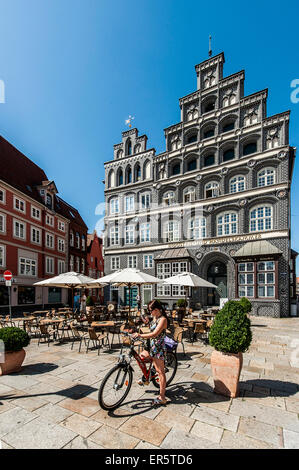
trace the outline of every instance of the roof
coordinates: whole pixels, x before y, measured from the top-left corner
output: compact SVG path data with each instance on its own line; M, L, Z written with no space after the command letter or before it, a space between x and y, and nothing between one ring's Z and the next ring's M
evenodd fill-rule
M189 253L188 249L184 248L180 248L176 249L169 249L165 250L155 258L158 259L167 259L180 258L184 258L191 257L190 253Z
M248 242L233 255L235 257L248 256L263 255L282 254L282 251L267 241L265 240L260 240L258 241Z

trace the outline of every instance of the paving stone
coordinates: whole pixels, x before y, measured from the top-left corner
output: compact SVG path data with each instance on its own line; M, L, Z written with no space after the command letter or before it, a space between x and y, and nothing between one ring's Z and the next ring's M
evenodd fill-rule
M89 437L89 441L90 440L106 448L111 449L133 449L138 444L140 440L125 433L105 425L103 425Z
M5 441L10 445L17 449L60 449L76 437L75 433L58 425L38 417L25 424L16 428L11 432L5 435Z
M247 401L261 404L266 406L270 406L283 410L285 410L285 402L284 398L280 397L269 396L264 394L258 393L254 391L253 392L249 391L245 391L245 392L242 398L242 401Z
M220 443L222 448L229 449L264 449L275 448L271 444L254 439L246 436L240 433L236 433L226 430L225 429L222 439Z
M162 443L160 448L165 449L173 449L177 450L182 449L217 449L222 447L218 444L207 440L206 439L197 437L189 433L185 433L180 430L175 429L171 429Z
M25 409L28 411L34 411L39 408L45 405L47 402L38 397L32 397L30 395L26 396L22 397L24 398L16 398L16 399L9 402L13 405L15 405Z
M94 414L99 410L99 405L97 401L88 397L82 397L84 398L74 399L68 398L59 403L59 407L60 406L76 413L89 417Z
M57 405L50 403L49 403L44 406L35 410L35 414L39 416L47 421L57 424L64 420L73 414L73 412L69 410L63 408Z
M70 442L65 446L64 445L63 449L103 449L105 448L89 439L88 439L81 436L78 436Z
M241 433L249 437L266 442L275 446L275 448L279 448L283 446L281 436L281 428L277 426L274 426L260 422L255 419L249 418L240 418L239 428L238 429L238 433Z
M97 430L102 424L94 420L81 415L75 413L60 423L61 426L65 426L68 430L69 429L83 437L86 438L91 434Z
M195 419L203 423L205 423L220 427L231 431L236 432L238 425L239 417L227 413L204 406L200 405L201 406L197 406L193 413L191 414L191 418Z
M14 431L19 428L24 424L36 418L36 415L18 407L14 407L14 408L1 413L0 426L0 438L4 436L12 431Z
M32 387L38 384L38 381L28 376L15 374L11 374L7 375L1 376L1 384L6 385L15 389L22 390Z
M123 407L122 407L115 410L108 413L108 412L100 408L96 413L92 415L92 419L102 424L104 424L112 428L117 429L123 424L132 416L132 412L127 409Z
M0 379L1 380L0 385L0 400L6 397L6 396L12 394L10 393L16 390L10 386L6 385L3 382L2 384L2 379Z
M228 412L231 402L231 398L227 397L209 391L203 390L194 390L186 393L186 398L191 402L197 406L203 404L208 407L216 409L221 411Z
M134 448L137 449L146 449L150 450L152 449L156 449L156 450L160 448L158 447L153 445L145 441L140 441L138 445Z
M0 401L0 414L4 412L14 408L14 407L10 402L6 401Z
M231 415L234 415L251 418L254 418L263 423L270 424L274 426L279 426L292 431L299 432L299 422L297 414L283 410L278 409L273 407L265 406L255 403L250 403L248 400L244 401L237 400L233 400L230 410Z
M283 429L284 448L287 449L299 449L299 433L295 432L285 429Z
M27 388L24 390L25 394L31 393L30 394L33 398L33 396L38 397L47 402L53 403L54 404L59 402L65 399L64 391L58 387L57 387L53 384L38 383L38 384L32 387Z
M166 409L160 410L160 412L156 418L155 417L155 422L164 424L165 425L170 428L180 430L183 432L189 432L195 421L195 420L180 414L177 412L172 411L174 410L169 410L166 406Z
M159 423L143 416L137 415L139 416L133 416L122 425L119 430L124 432L132 436L140 439L142 437L146 441L154 445L159 446L169 431L171 429L163 423Z
M220 443L222 436L223 432L223 428L221 428L198 421L195 421L195 423L191 430L191 434L193 434L197 436L197 437L201 437L209 441L216 443Z
M299 400L297 400L290 398L285 398L285 402L287 411L294 412L299 414ZM0 410L1 412L1 407Z

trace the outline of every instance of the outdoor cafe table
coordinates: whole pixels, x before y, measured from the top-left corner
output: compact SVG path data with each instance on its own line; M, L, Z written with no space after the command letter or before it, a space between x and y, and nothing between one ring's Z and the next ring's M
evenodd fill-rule
M99 327L103 328L108 327L113 327L115 326L115 322L113 321L95 321L91 323L92 328L93 327Z
M201 317L204 319L215 318L217 314L215 313L204 313L200 314L200 318Z

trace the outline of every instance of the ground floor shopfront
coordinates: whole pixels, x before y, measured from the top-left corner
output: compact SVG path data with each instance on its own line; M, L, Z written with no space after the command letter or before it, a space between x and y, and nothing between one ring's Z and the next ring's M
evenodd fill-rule
M289 239L285 237L265 238L259 237L242 241L242 237L230 237L229 243L212 245L203 243L200 247L185 243L176 243L170 244L162 250L137 250L113 256L109 252L106 256L105 265L122 269L129 266L136 267L163 280L169 277L183 272L190 271L211 282L216 285L216 289L199 288L188 289L187 293L191 307L196 308L221 305L223 299L238 299L246 296L252 303L254 316L286 317L290 315L291 302L295 300L295 262L296 254L289 246ZM151 298L158 298L170 308L173 308L179 299L185 297L185 287L162 284L155 286L146 285L141 288L141 304L146 305ZM122 305L128 305L129 299L127 288L107 287L105 292L106 299ZM136 297L139 289L133 288L131 298L131 306L137 306Z

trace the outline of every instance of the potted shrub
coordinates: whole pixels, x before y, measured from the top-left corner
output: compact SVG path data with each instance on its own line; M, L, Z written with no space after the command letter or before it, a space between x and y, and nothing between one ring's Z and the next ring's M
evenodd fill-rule
M93 312L94 302L91 296L88 296L86 299L86 311L87 313L91 313Z
M218 313L210 330L209 337L209 344L215 348L211 356L211 365L214 381L214 392L231 397L237 397L239 393L239 379L243 363L243 353L249 348L252 338L250 319L248 317L243 304L239 301L228 301Z
M245 297L242 297L239 302L240 302L240 303L243 307L245 311L245 313L249 314L251 312L252 308L251 302Z
M28 334L22 329L15 327L5 327L0 330L0 339L4 344L5 353L4 356L4 362L0 363L0 376L19 371L20 370L26 354L23 348L27 346L30 342L30 338Z

